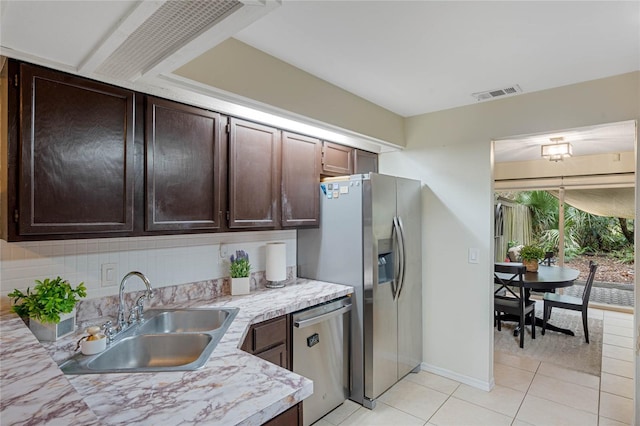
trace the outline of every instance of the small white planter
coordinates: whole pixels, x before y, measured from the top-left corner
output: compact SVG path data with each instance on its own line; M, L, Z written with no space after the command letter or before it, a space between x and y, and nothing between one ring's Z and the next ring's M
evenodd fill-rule
M249 294L250 290L250 277L243 277L239 278L231 278L231 295L242 295Z
M72 312L60 315L60 322L55 324L47 323L43 323L33 318L29 318L29 326L33 334L37 337L39 341L55 341L60 338L69 335L75 331L76 321L76 311L74 307Z

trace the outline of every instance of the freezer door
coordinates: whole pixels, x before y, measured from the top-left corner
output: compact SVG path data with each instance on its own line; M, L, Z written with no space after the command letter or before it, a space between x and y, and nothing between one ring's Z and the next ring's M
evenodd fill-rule
M417 181L407 179L397 178L397 216L403 230L404 240L405 269L403 277L404 281L400 287L398 298L398 380L422 363L422 299L421 234L421 184Z
M364 246L373 248L370 254L364 256L365 270L371 274L373 280L364 287L365 398L371 400L375 399L396 382L398 377L397 364L398 341L397 336L397 306L394 298L395 274L380 276L386 268L380 267L379 260L385 258L385 263L391 262L395 264L398 260L392 241L393 220L396 212L396 181L393 177L371 173L370 178L370 187L365 184L363 202Z

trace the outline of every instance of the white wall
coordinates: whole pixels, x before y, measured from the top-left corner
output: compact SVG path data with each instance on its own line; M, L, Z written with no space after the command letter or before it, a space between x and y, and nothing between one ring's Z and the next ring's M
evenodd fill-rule
M88 299L117 294L120 281L127 272L137 270L146 274L155 288L229 276L227 257L241 249L249 253L252 272L265 270L265 243L271 241L282 241L287 243L287 266L294 266L296 262L296 231L264 231L231 233L124 238L10 243L0 239L0 295L5 296L15 288L23 290L34 285L34 280L60 276L69 280L72 285L84 282L88 290ZM109 263L116 264L116 285L105 287L101 286L101 265ZM137 286L142 290L144 285L136 280L130 283ZM220 246L226 253L225 258L220 257Z
M398 145L403 145L405 139L402 117L394 113L290 65L263 52L233 38L230 38L176 70L173 74L216 88L229 94L237 95L334 126Z
M380 172L416 178L426 184L423 200L424 365L431 370L482 388L490 388L493 382L492 262L493 244L493 190L492 139L628 120L640 119L640 71L614 77L486 102L409 118L406 122L407 147L403 152L383 154L380 159ZM467 263L468 248L480 249L479 264Z

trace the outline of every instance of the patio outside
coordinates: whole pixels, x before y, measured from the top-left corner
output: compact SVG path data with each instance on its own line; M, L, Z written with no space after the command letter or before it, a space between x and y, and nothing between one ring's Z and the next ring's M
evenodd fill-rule
M589 300L594 303L634 309L634 247L633 243L634 223L633 219L597 216L566 205L565 212L564 265L580 271L580 277L573 286L563 289L564 293L573 296L581 296L584 289L584 281L587 277L589 261L593 260L599 265ZM523 191L496 193L496 261L504 260L505 253L510 247L521 244L534 244L554 253L553 262L557 262L559 240L558 219L559 209L557 196L548 191Z

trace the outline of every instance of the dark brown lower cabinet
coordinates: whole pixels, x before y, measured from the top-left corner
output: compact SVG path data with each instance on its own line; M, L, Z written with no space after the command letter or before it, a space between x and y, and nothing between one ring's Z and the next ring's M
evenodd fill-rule
M243 344L241 348L245 351L282 367L290 370L290 340L289 336L290 332L290 316L282 316L276 318L255 324L251 326Z
M265 426L293 426L298 425L298 426L303 424L303 403L301 402L296 405L291 407L287 410L263 424Z
M243 343L241 349L252 354L289 370L292 366L290 358L291 351L290 346L291 339L290 334L290 315L285 315L258 323L251 326ZM265 423L263 425L274 426L283 426L302 425L302 401L296 405Z

